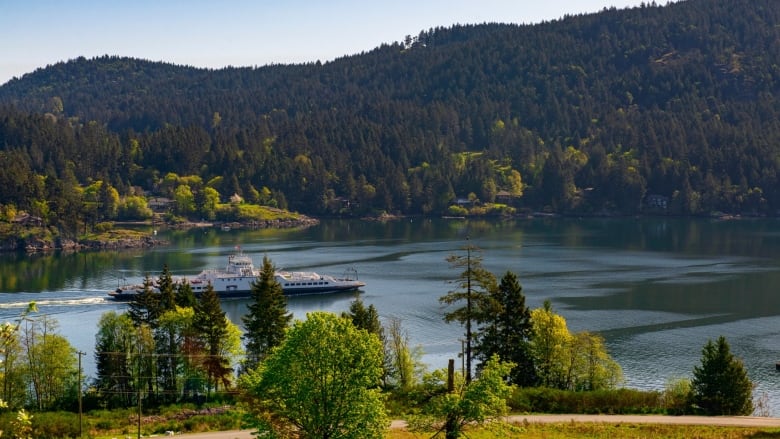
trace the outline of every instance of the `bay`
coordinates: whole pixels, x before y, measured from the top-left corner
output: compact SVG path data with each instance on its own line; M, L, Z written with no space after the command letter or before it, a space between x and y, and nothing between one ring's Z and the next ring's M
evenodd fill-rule
M517 273L530 307L539 307L549 299L555 311L565 317L571 330L603 333L611 354L623 368L628 388L661 389L669 379L691 376L707 340L725 335L734 353L743 360L756 387L756 395L767 402L772 415L780 415L780 373L774 369L780 355L780 222L773 219L746 219L734 220L655 218L586 219L476 220L408 218L384 223L355 220L327 220L307 229L221 231L217 229L159 230L159 237L170 241L170 245L149 250L60 253L42 255L0 254L0 321L14 320L29 301L37 301L41 314L49 314L59 322L60 330L78 350L85 352L85 373L94 375L94 337L99 317L108 310L123 311L127 305L110 301L105 293L122 283L140 281L146 273L156 274L166 263L174 274L196 274L202 269L224 266L227 256L239 247L259 264L265 254L280 268L336 274L354 266L367 284L362 293L364 302L375 306L383 319L399 318L413 345L421 345L428 368L441 368L461 351L462 327L442 322L446 309L437 300L455 286L449 282L459 274L444 259L469 243L481 248L485 266L499 277L508 270ZM322 310L340 313L348 308L353 295L339 294L289 299L289 309L301 320L309 311ZM223 301L223 308L236 324L246 311L246 300Z

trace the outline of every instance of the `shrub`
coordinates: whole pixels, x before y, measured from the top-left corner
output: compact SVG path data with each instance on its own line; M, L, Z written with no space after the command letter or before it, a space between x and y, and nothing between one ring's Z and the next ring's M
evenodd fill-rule
M518 412L605 414L636 414L659 413L663 411L661 403L661 393L653 391L644 391L626 388L610 390L586 391L569 391L540 387L534 388L516 388L508 403L512 410Z
M692 395L691 392L692 388L690 379L681 378L669 381L666 385L662 395L662 404L668 415L682 415L692 413L691 399Z

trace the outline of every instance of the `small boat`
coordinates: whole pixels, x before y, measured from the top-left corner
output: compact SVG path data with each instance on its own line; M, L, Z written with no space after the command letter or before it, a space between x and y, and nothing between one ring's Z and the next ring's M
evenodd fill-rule
M211 285L217 294L223 298L250 297L252 285L260 275L260 270L256 269L251 258L239 252L228 256L227 266L223 269L210 269L204 270L195 277L176 276L172 277L174 285L188 283L196 296L202 293ZM355 269L348 269L342 277L318 274L314 272L276 271L275 276L276 280L282 287L284 294L289 296L297 295L320 294L355 291L365 286L364 282L358 280L357 273ZM144 290L143 284L129 284L120 286L107 294L113 299L119 301L129 301ZM152 290L158 293L156 278Z

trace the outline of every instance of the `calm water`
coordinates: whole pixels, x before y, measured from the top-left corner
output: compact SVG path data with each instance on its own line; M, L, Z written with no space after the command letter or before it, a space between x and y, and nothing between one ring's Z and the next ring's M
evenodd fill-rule
M348 267L355 267L366 284L362 300L376 307L382 318L399 317L413 344L422 346L429 368L445 367L448 358L456 358L463 332L459 325L442 323L444 310L437 300L453 286L447 282L458 275L444 260L469 241L483 250L484 265L499 277L509 269L518 274L530 307L539 307L548 298L557 312L565 317L572 331L599 331L605 336L611 354L622 365L628 387L660 390L670 378L689 377L707 340L726 335L734 353L743 359L757 387L757 395L767 395L774 416L780 416L780 373L774 370L780 358L780 220L572 219L485 221L407 219L384 224L359 221L324 221L321 225L304 230L220 231L216 229L161 233L172 245L148 251L95 252L61 255L0 255L0 321L14 319L28 301L37 300L41 313L51 314L59 321L61 332L80 350L87 352L86 373L93 374L94 333L100 315L109 310L122 310L126 306L106 300L105 292L127 281L140 281L145 273L158 273L166 262L175 274L194 274L203 269L224 265L228 254L238 246L259 264L265 254L278 266L291 270L310 270L339 275ZM340 312L348 308L352 295L332 295L290 299L289 307L298 319L314 309ZM237 324L246 310L245 300L223 301L223 307Z

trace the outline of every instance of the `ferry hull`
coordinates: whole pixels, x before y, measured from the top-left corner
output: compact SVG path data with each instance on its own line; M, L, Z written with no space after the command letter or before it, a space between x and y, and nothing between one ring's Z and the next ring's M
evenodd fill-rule
M298 287L293 287L283 288L283 292L285 296L297 296L327 294L348 292L359 291L365 284L360 282L353 285L349 285L322 287L308 287L304 288ZM124 302L132 301L141 291L142 287L134 288L122 287L107 294L114 300ZM251 296L251 290L235 288L223 291L216 291L218 296L225 299L240 298L247 298ZM196 292L196 297L200 294Z

